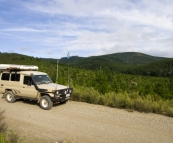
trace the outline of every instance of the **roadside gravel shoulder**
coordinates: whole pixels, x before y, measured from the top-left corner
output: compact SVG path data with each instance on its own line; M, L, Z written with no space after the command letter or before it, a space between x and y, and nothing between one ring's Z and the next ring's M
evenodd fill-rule
M81 143L94 143L96 142L103 143L107 142L108 143L116 142L121 143L128 142L133 143L137 142L144 143L148 142L157 143L171 143L173 140L173 118L155 114L148 113L150 114L135 112L129 112L125 110L116 109L98 105L89 104L87 103L70 101L66 104L62 105L55 105L50 111L43 110L34 102L17 101L17 102L11 104L6 102L4 99L0 98L0 110L5 111L5 121L9 127L9 128L17 130L28 142L38 142L38 141L48 143L56 142L56 140L66 139L76 143L76 142Z

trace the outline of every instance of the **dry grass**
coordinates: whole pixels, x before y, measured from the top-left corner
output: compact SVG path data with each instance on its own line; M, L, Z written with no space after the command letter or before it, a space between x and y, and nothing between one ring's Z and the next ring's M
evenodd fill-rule
M140 96L138 92L128 93L126 92L122 93L118 93L110 92L112 93L101 94L93 88L85 87L79 87L74 89L74 94L73 92L72 100L77 101L87 102L87 103L104 105L107 106L115 108L121 108L131 110L129 111L135 110L141 112L148 112L166 115L167 116L173 117L173 100L169 101L168 99L167 101L158 97L157 95L149 95L143 96L145 97Z

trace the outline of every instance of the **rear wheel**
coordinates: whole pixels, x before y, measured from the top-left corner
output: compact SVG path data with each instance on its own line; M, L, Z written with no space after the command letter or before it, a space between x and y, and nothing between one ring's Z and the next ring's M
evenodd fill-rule
M12 103L16 101L16 99L14 93L11 91L7 91L6 96L6 100L7 102Z
M40 107L45 110L48 110L52 108L53 104L53 103L50 98L49 96L45 95L46 96L42 96L40 100Z

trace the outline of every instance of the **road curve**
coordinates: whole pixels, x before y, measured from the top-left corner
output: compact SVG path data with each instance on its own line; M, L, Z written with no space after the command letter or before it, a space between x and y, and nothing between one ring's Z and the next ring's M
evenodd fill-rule
M25 101L18 101L14 103L7 103L4 98L0 98L0 111L4 111L4 115L6 124L8 125L9 129L15 130L20 133L26 142L36 142L55 143L61 140L67 140L73 143L116 143L126 143L124 142L133 143L173 143L173 118L155 114L150 114L135 112L129 112L125 110L116 109L98 105L94 105L80 102L69 101L67 104L61 105L55 105L52 109L47 111L40 108L35 102Z

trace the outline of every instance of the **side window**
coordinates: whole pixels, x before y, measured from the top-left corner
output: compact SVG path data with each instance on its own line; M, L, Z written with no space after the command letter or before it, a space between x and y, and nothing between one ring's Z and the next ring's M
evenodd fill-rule
M11 74L11 81L20 81L20 74Z
M1 81L2 80L9 80L10 74L8 73L2 73Z
M31 77L29 76L24 76L23 84L26 84L27 86L28 82L31 86L32 85L31 81Z

